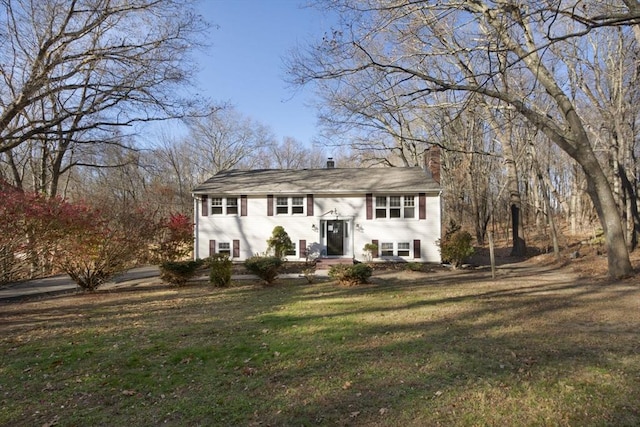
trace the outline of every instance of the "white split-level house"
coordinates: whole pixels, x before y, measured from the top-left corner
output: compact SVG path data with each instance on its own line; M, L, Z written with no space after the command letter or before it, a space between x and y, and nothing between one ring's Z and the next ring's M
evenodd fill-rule
M358 260L368 259L363 247L368 243L376 243L379 252L374 254L374 261L441 262L437 241L441 236L441 189L428 170L419 167L369 168L335 168L330 160L325 169L279 170L231 170L218 173L194 189L195 235L195 258L204 258L216 253L226 253L235 261L242 261L254 255L265 253L268 240L275 226L283 226L296 247L286 255L289 261L302 261L317 258L344 258Z

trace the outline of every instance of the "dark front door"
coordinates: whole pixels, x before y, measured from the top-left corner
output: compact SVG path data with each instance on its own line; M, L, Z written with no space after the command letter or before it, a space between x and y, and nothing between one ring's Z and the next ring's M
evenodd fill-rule
M331 220L326 222L327 230L327 255L331 256L342 255L344 254L344 221L338 220Z

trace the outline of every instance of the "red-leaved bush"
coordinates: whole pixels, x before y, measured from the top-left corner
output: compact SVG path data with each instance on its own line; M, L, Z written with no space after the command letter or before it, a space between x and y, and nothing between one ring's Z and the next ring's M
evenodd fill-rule
M41 275L49 274L55 271L53 251L51 243L70 232L67 219L75 217L78 211L86 208L82 206L70 204L60 198L49 198L39 194L24 192L0 181L0 283L15 280Z
M51 198L39 194L24 192L0 181L0 268L0 283L64 271L84 290L93 291L112 276L137 264L152 261L172 261L186 257L192 251L193 229L190 219L182 214L173 214L167 219L157 219L155 214L135 206L117 212L111 206L104 206L100 209L85 203L70 202L57 197Z
M0 181L0 273L0 283L65 271L82 289L92 291L114 275L138 263L148 261L151 246L160 240L169 257L175 257L191 250L188 244L192 239L192 227L185 215L172 215L170 219L157 221L153 214L139 208L132 208L122 212L111 211L108 206L101 209L83 203L66 201L58 197L52 198L37 194L24 192Z
M159 240L155 251L158 262L175 261L186 258L192 252L193 246L193 223L189 217L180 213L170 214L169 219L160 221L158 234Z

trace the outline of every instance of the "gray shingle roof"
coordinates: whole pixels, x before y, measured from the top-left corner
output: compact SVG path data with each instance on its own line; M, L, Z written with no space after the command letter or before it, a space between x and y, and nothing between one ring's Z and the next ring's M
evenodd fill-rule
M193 189L193 194L244 194L248 195L271 194L336 193L336 194L382 192L421 192L438 191L441 187L431 176L429 172L418 167L406 168L339 168L288 170L276 169L248 170L232 170L218 173Z

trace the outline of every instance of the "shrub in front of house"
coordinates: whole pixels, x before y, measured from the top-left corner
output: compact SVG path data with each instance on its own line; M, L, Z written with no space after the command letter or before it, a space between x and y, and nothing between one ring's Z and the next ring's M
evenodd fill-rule
M248 271L256 275L270 285L275 281L279 273L280 268L284 262L281 257L273 256L254 256L247 259L244 264Z
M230 260L228 255L224 254L215 254L208 260L208 264L210 271L210 283L215 286L220 287L226 287L230 286L233 267L232 261Z
M458 230L448 236L448 238L439 242L441 255L443 262L449 262L454 268L458 268L463 264L465 260L475 252L471 242L472 242L472 238L471 234L465 231Z
M176 286L184 286L188 280L195 276L198 270L203 264L203 260L199 259L198 260L180 261L168 261L160 264L160 278L164 281Z
M288 234L282 226L277 226L273 229L271 237L267 241L267 252L271 252L276 256L274 257L283 258L289 250L292 250L294 246Z
M364 254L367 259L367 261L372 261L375 256L378 252L378 245L374 243L366 243L363 248Z
M372 274L372 267L366 264L360 263L359 264L349 265L335 265L331 267L328 274L330 278L337 280L340 285L352 286L367 283Z

